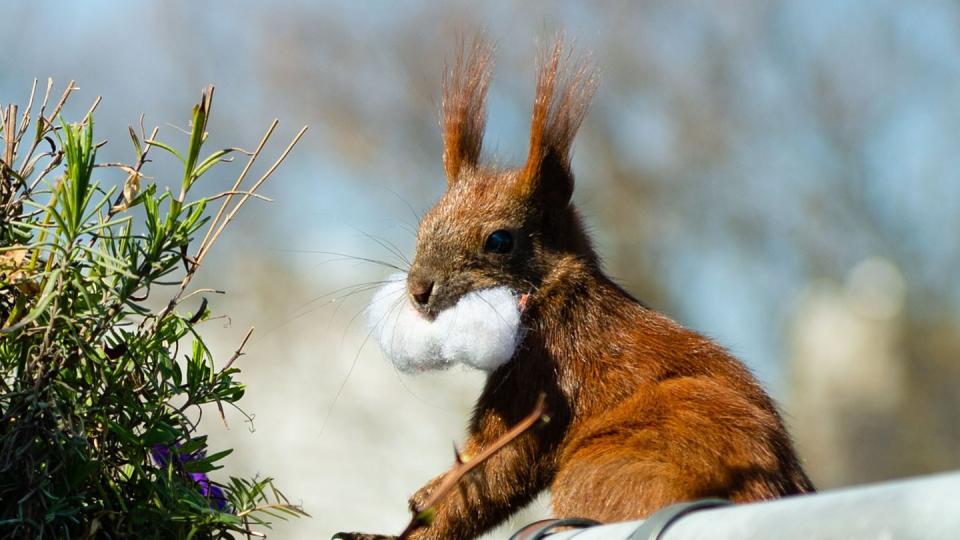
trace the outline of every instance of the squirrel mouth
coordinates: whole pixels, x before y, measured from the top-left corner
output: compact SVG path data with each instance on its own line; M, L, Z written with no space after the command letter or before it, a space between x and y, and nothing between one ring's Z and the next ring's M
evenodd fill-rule
M434 306L416 306L415 304L414 308L419 315L428 322L434 322L442 309L438 309ZM530 300L530 293L524 293L519 296L517 307L521 315L528 309Z
M505 286L476 290L463 295L453 306L440 310L435 306L426 309L415 307L405 293L405 276L398 275L391 279L375 294L368 309L368 321L372 332L384 353L400 371L411 373L446 368L457 363L490 372L509 361L513 356L524 335L521 314L528 304L528 295L520 294Z
M430 307L416 307L415 309L418 314L424 319L430 322L435 321L439 313L439 311L434 308Z

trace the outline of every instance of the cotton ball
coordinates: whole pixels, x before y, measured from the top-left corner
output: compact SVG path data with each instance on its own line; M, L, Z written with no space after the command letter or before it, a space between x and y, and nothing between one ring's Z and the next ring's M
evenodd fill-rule
M400 371L411 373L427 370L444 369L450 365L440 356L439 345L434 338L435 330L431 322L421 317L410 304L406 294L406 274L401 273L390 276L385 284L377 291L368 307L368 322L382 350L387 357Z
M456 362L490 372L510 360L522 337L520 322L520 310L517 295L506 286L474 291L463 296L456 305L440 313L434 321L429 321L420 315L410 303L406 293L406 274L395 274L377 291L368 308L369 324L385 355L399 370L410 373L428 370L445 369Z
M454 308L442 312L438 318L437 324L445 327L441 339L441 355L448 361L465 364L484 371L492 371L509 361L512 357L521 338L519 301L517 295L506 286L475 291L463 296Z

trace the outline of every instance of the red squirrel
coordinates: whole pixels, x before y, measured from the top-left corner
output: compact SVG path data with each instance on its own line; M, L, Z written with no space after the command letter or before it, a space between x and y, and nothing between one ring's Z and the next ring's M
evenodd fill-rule
M432 321L472 292L503 286L523 295L522 322L524 330L511 357L492 370L473 411L463 455L476 455L533 410L539 395L544 393L551 421L543 427L526 432L487 461L437 504L432 524L413 530L412 539L457 539L474 537L498 524L545 489L550 489L554 515L610 522L643 518L671 503L715 496L742 503L814 491L799 461L777 408L745 366L719 345L642 304L605 275L571 198L574 182L570 160L572 143L596 88L596 74L587 62L574 62L559 41L541 60L536 86L528 157L522 169L499 169L479 163L493 49L480 38L457 61L443 81L442 123L447 191L419 223L416 255L399 298L425 320ZM418 510L442 478L440 474L411 497L411 507ZM392 536L340 533L339 538L372 539Z

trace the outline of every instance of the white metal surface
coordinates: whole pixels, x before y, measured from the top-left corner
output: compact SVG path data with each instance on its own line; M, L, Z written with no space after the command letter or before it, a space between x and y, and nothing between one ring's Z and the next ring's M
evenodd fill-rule
M767 539L786 540L960 540L960 471L878 484L841 489L812 495L791 497L771 502L748 504L698 511L679 518L662 533L661 540L751 540ZM570 531L548 536L552 540L574 539L579 540L626 540L643 521L636 521L602 526L576 531Z

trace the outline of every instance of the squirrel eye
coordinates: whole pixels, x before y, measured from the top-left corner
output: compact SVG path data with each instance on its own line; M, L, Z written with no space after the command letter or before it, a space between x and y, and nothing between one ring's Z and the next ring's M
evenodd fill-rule
M510 252L513 247L513 236L509 231L503 230L497 230L490 234L485 243L484 247L484 251L500 254L505 254Z

